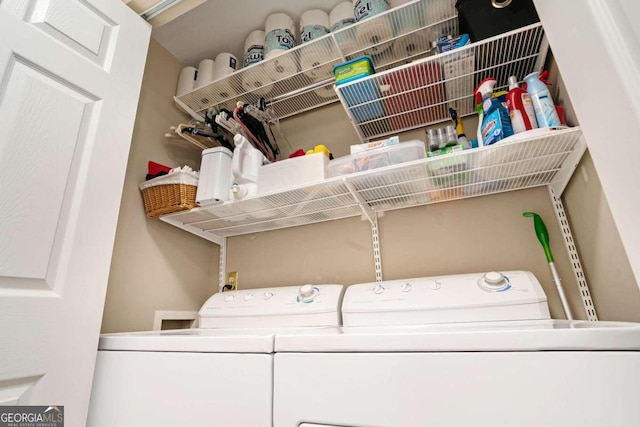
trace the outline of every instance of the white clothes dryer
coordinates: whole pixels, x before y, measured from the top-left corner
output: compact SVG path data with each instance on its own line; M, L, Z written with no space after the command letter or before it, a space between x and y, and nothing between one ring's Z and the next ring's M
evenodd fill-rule
M200 328L196 329L110 334L101 335L87 425L91 427L130 427L148 426L161 427L192 426L267 427L272 425L274 336L276 332L282 335L308 329L339 325L342 285L306 285L302 287L284 287L226 292L213 295L203 306L199 313Z
M545 296L539 283L530 272L513 271L503 273L497 282L495 272L489 276L478 274L437 277L354 285L347 289L342 307L344 327L288 336L276 334L274 368L274 427L323 426L358 427L467 427L541 427L625 427L640 425L640 323L550 320Z

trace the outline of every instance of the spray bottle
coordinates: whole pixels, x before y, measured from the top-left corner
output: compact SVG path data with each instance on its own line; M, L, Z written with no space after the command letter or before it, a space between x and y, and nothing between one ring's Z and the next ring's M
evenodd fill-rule
M547 82L544 74L542 76L538 71L525 76L525 81L527 85L527 91L531 98L539 127L543 127L560 126L561 124L551 95L546 85Z
M449 107L449 112L453 123L455 127L457 136L457 142L463 145L464 149L470 149L471 146L466 137L463 126L462 119L459 118L455 109Z
M537 120L531 99L526 90L519 87L516 76L510 76L508 80L509 84L509 92L507 96L507 104L514 133L516 134L533 129L538 128Z
M507 110L500 100L492 97L493 93L493 89L496 83L496 78L485 78L479 85L474 92L477 97L478 92L482 97L482 103L483 113L480 138L481 136L483 145L490 145L495 143L506 137L513 135L513 131Z

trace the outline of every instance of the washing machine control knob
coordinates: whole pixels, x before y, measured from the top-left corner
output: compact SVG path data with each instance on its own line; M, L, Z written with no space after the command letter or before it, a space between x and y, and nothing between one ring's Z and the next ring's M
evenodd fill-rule
M384 292L385 290L385 289L380 283L373 288L373 293L376 294L380 294Z
M313 286L309 284L305 285L301 286L298 293L299 293L298 300L301 301L306 302L312 302L317 293L317 289Z
M253 294L252 293L248 293L246 294L245 294L243 298L245 302L246 301L249 301L253 296Z
M402 292L409 292L412 290L412 286L411 283L406 282L401 285L400 288Z
M264 293L264 296L263 294L265 300L267 300L273 297L275 293L268 291Z
M235 297L235 295L233 294L228 294L230 295L226 295L224 299L226 303L227 302L231 302Z
M485 287L491 290L500 290L505 288L508 286L508 282L506 278L502 273L493 271L492 272L488 272L484 274L482 281Z

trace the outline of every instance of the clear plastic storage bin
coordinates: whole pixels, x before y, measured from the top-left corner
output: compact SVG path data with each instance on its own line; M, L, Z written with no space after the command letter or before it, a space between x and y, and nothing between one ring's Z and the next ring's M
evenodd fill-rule
M333 177L378 168L415 160L426 158L425 142L418 140L412 140L394 145L370 150L337 158L329 162L329 176Z

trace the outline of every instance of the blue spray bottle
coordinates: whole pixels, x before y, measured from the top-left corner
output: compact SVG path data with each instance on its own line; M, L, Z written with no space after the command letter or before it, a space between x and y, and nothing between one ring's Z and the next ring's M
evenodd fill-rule
M505 138L514 134L509 116L508 110L499 99L493 97L493 89L496 83L496 78L485 78L478 86L474 92L477 97L478 93L482 98L482 108L483 114L481 118L482 122L479 131L478 140L482 141L482 145L491 145Z
M527 85L527 90L532 100L536 117L539 127L562 126L559 118L551 95L545 83L547 83L542 77L539 72L535 72L526 76L524 80Z

